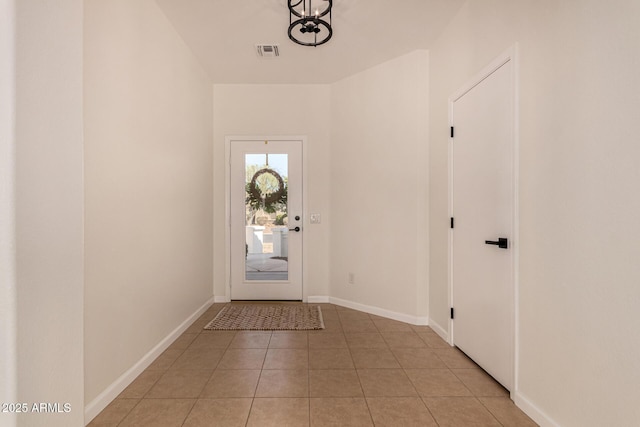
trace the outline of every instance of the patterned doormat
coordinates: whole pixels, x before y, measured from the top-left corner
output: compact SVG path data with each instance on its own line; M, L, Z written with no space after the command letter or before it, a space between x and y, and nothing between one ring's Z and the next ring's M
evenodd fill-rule
M244 305L232 304L224 307L211 322L203 328L207 330L311 330L324 329L324 324L320 307L312 305L278 305L256 304Z

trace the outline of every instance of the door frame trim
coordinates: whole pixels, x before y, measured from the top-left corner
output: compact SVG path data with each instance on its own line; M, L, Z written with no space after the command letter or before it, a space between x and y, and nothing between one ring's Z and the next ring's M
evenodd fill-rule
M307 135L227 135L225 138L225 295L224 299L226 303L231 301L231 191L230 187L231 179L231 144L235 141L246 142L271 140L276 141L300 141L302 153L302 208L303 228L305 224L307 216L307 153ZM307 288L305 285L308 281L306 265L307 261L306 257L308 252L306 246L307 239L302 238L302 299L305 303L308 299L307 292Z
M508 62L512 63L511 81L513 97L512 102L513 125L512 144L512 196L513 200L512 213L512 238L510 243L512 252L511 261L512 282L513 286L511 314L512 323L511 328L511 343L512 375L513 385L510 391L512 400L519 388L518 374L519 370L519 232L519 136L519 73L518 44L516 43L492 61L451 96L448 101L448 121L449 127L453 126L453 108L455 102ZM448 142L448 217L453 217L453 138L449 135ZM449 228L448 237L448 301L449 307L454 307L453 294L453 229ZM448 341L450 345L454 346L454 330L453 319L449 317L448 324L449 334Z

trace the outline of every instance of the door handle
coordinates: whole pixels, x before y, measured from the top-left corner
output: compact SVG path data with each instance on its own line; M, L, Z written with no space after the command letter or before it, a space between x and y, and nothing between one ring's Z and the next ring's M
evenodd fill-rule
M486 239L485 244L492 245L497 245L499 248L506 249L508 248L508 239L506 238L498 238L498 241L493 241L487 240Z
M302 229L298 226L297 226L294 228L288 230L291 231L300 232L301 230Z

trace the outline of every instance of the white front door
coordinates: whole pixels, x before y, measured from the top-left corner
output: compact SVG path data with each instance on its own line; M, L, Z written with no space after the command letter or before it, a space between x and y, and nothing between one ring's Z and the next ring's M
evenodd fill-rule
M230 257L231 265L230 274L231 300L302 300L302 140L230 140Z
M507 61L470 84L452 100L452 220L452 289L453 315L452 325L453 343L509 390L513 386L514 286L513 224L514 216L514 99L513 61L510 56Z

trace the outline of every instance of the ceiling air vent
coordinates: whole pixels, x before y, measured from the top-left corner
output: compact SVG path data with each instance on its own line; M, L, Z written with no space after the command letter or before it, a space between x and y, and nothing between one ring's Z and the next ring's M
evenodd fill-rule
M272 44L269 45L265 44L259 44L255 46L258 57L270 58L274 58L279 56L279 46Z

